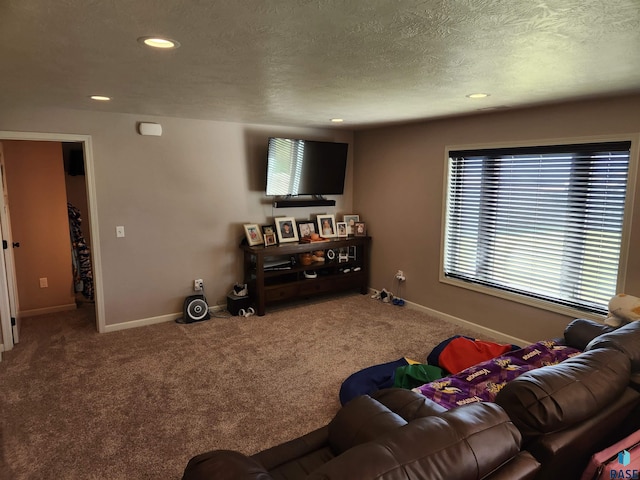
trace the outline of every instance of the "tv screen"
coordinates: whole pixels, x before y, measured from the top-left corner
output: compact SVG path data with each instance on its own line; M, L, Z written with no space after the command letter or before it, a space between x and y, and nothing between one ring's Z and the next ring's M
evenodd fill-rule
M281 138L270 138L268 148L266 194L275 196L294 195L321 195L342 194L344 190L348 143L326 142Z

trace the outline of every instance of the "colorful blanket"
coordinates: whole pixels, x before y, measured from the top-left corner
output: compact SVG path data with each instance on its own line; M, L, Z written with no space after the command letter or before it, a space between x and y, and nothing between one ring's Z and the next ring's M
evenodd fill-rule
M511 345L506 345L460 336L460 337L451 339L439 354L437 365L451 374L456 374L467 368L471 367L481 362L495 358L512 350Z
M448 409L465 404L483 401L492 402L497 394L505 384L523 373L543 366L556 364L568 358L580 354L580 350L559 344L555 341L542 341L518 350L512 351L498 357L485 361L461 371L457 374L434 381L412 389Z

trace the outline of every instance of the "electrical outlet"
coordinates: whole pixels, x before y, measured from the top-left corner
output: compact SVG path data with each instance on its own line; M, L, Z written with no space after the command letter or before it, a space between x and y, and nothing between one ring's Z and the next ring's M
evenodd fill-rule
M44 278L40 278L39 281L40 288L48 288L48 278L46 277L42 277Z
M194 282L194 289L195 291L199 291L203 290L203 288L204 284L202 279L195 279Z
M406 278L402 270L398 270L395 275L395 277L398 281L403 282L407 279Z

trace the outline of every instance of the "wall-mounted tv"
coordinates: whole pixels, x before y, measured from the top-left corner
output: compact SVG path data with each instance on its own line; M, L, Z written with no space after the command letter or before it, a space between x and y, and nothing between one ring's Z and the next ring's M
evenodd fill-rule
M268 148L266 194L276 196L312 195L317 196L337 194L343 194L347 160L348 143L326 142L273 137L269 139Z

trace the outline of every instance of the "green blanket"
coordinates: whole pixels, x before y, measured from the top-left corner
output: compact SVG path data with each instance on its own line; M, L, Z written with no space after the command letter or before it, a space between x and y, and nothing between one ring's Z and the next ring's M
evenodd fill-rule
M411 389L439 379L445 377L445 373L440 367L424 364L413 364L405 366L399 367L395 370L394 387L400 388Z

